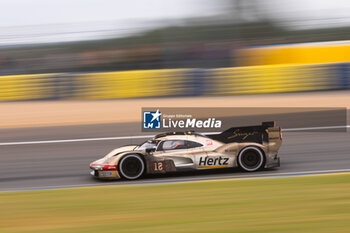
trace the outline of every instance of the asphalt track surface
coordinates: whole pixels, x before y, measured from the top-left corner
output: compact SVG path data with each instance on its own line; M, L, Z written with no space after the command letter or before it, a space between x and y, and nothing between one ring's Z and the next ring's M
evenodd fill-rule
M73 187L103 185L146 184L180 182L241 177L253 177L282 176L350 171L350 132L328 132L316 130L308 131L284 132L283 144L279 153L281 160L281 167L252 173L241 172L237 169L212 170L161 175L150 175L136 181L99 181L90 176L89 164L115 148L123 145L140 143L146 139L126 139L66 142L13 145L0 145L0 191L10 191L33 190ZM140 123L118 123L112 124L48 127L9 129L0 130L0 142L20 142L64 139L85 138L93 138L142 135L140 131Z

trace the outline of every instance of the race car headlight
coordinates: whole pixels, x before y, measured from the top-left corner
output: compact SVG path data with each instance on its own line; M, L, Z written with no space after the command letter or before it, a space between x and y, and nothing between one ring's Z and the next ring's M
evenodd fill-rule
M97 170L102 168L102 165L96 164L90 164L90 168L93 169L97 169Z

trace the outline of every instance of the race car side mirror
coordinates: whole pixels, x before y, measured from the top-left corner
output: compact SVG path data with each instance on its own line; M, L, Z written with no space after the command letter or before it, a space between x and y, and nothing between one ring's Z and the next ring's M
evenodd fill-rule
M157 149L155 148L148 148L144 151L146 151L146 153L150 153L155 151Z

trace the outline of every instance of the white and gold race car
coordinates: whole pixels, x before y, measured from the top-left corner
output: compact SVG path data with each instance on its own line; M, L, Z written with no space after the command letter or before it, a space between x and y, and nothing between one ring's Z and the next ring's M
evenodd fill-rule
M231 128L219 134L202 134L191 131L185 132L173 132L156 135L155 137L139 145L133 145L125 146L115 149L102 158L91 163L90 167L92 170L91 174L95 177L100 178L117 179L122 178L130 180L138 179L145 174L151 174L172 172L188 170L217 169L223 168L238 167L245 171L250 172L256 171L260 169L280 166L280 160L277 154L282 142L282 135L280 127L275 126L275 122L263 122L260 126L237 127Z

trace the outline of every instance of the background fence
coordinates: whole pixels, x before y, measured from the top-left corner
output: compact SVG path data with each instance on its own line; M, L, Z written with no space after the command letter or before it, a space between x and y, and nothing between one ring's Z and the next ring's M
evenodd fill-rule
M178 96L227 95L294 92L350 89L350 63L330 63L328 64L290 65L275 65L206 69L178 69L144 70L112 72L96 73L63 73L41 74L22 75L0 76L0 101L32 100L85 99L104 99L127 98Z
M236 55L236 62L237 66L263 65L290 64L310 64L333 63L341 63L350 61L350 41L329 41L327 42L321 42L303 43L262 46L251 47L239 49L235 51Z

